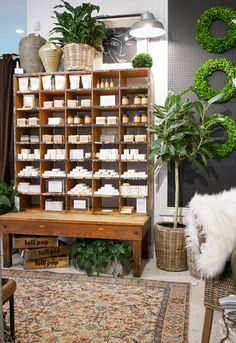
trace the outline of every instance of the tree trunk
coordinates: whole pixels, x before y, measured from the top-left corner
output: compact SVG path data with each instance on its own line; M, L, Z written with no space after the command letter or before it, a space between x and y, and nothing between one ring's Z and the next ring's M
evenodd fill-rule
M173 228L176 229L177 227L178 221L179 203L179 166L178 162L175 162L175 208L174 223Z

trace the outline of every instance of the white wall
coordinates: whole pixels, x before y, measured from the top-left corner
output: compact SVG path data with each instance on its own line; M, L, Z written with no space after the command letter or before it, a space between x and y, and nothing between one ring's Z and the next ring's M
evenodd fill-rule
M68 0L73 6L75 6L83 2L89 2L100 6L100 10L99 15L114 15L142 13L149 11L153 13L158 20L162 22L167 32L168 0L161 0L157 1L149 0L121 0L117 1L107 0L94 0L88 1ZM167 91L167 63L168 59L167 50L167 34L159 39L149 41L149 52L153 59L154 63L152 68L154 91L153 96L154 103L162 103L166 97ZM34 32L42 36L47 39L49 32L53 25L53 20L51 17L53 13L53 7L59 4L59 0L27 0L27 32L30 33ZM163 196L156 190L162 185L158 185L155 187L154 206L154 221L156 221L160 214L159 208L159 204L163 204ZM138 52L144 52L147 50L143 40L138 43ZM40 25L40 29L36 31L35 29L38 24ZM163 195L167 192L164 188Z

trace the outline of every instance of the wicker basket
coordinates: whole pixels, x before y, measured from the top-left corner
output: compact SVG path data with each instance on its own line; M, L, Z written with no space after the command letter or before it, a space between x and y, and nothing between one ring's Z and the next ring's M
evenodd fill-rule
M231 294L236 294L236 280L235 280L230 276L222 277L224 276L219 276L212 278L206 279L205 285L204 300L204 304L205 306L213 309L214 310L222 310L222 309L219 303L219 299L222 297L227 296Z
M93 63L96 51L96 49L86 44L80 44L72 43L64 46L64 50L63 48L64 54L65 66L66 70L89 70L93 69Z
M156 262L158 267L165 270L172 271L182 271L188 269L187 264L187 253L185 245L185 237L183 228L175 229L171 228L172 223L158 223L154 225L154 234L156 253Z
M191 249L187 249L187 263L189 271L191 275L197 278L201 278L201 274L199 270L197 269L196 262L196 255Z

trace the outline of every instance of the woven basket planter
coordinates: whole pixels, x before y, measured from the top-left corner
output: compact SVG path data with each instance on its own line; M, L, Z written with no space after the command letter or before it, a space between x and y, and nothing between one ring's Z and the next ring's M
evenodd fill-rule
M188 249L187 252L187 263L189 271L192 276L196 278L201 278L201 275L197 268L196 263L196 255L192 250Z
M66 44L63 49L64 53L65 67L66 70L89 70L93 69L93 63L96 51L96 49L95 48L85 44L80 44L73 43L69 44Z
M183 228L173 229L172 227L173 223L158 223L154 225L154 234L156 254L156 262L158 267L165 270L170 271L182 271L188 269L187 264L187 253L185 245L185 237Z

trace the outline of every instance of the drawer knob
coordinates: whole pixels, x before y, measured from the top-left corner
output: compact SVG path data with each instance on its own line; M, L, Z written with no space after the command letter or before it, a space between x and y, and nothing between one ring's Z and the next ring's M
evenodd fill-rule
M6 223L4 226L5 230L7 227Z
M134 235L138 235L138 231L134 230L133 234L134 232Z

